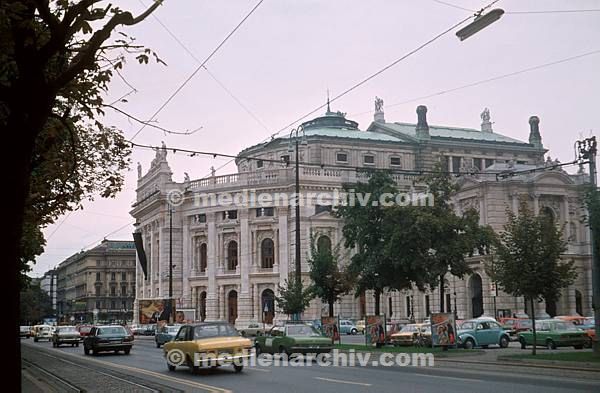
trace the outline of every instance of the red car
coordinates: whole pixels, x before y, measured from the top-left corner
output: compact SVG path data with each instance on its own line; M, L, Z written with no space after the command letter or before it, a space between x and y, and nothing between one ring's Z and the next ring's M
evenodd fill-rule
M79 325L78 324L77 329L79 331L82 341L85 336L89 335L90 332L93 327L93 325Z
M510 337L511 341L517 340L517 334L524 331L528 331L532 329L532 322L530 319L510 318L505 318L500 321L503 329L507 331Z

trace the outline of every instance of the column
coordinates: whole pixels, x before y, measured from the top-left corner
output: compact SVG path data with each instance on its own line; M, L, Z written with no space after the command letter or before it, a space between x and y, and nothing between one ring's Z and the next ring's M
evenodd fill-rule
M251 242L252 248L251 246L252 252L251 261L252 267L251 271L256 271L257 267L257 261L259 257L258 254L256 247L257 247L256 232L255 230L251 230Z
M225 297L225 289L224 285L219 285L219 294L218 298L219 310L219 316L218 318L222 320L226 320L228 319L227 310L227 300Z
M567 299L567 303L568 315L576 315L576 307L575 292L575 288L573 285L569 285L566 290L567 294L566 299Z
M533 193L533 212L536 217L539 213L539 194L537 193Z
M217 307L218 301L217 295L216 278L217 265L216 258L216 253L217 239L215 217L215 213L207 213L207 269L206 273L208 278L208 285L206 303L206 320L218 320L218 311Z
M158 257L159 251L156 245L156 234L154 230L156 228L152 228L151 233L150 243L151 255L151 259L149 262L150 267L148 277L149 281L148 281L150 288L150 293L149 295L152 299L155 295L155 287L154 282L156 278L157 264L156 262Z
M565 223L565 236L568 242L571 238L571 228L570 223L569 204L568 195L564 195L563 214L564 219L563 220ZM569 314L572 315L574 314Z
M183 216L184 223L182 226L182 283L183 287L182 296L182 302L185 308L191 307L192 301L191 296L190 283L189 278L191 274L192 266L190 255L190 251L191 247L190 243L189 228L187 221L187 217Z
M513 192L512 194L511 192L512 204L512 210L513 214L518 215L519 203L519 197L518 199L519 194L517 192Z
M240 293L238 299L238 319L241 324L249 320L252 313L251 310L251 302L249 288L249 278L251 259L251 245L250 241L251 237L248 218L249 212L248 210L240 210L240 262L239 266L240 276Z
M165 232L163 227L160 227L159 229L157 257L158 257L158 295L156 294L154 295L163 298L167 297L168 295L165 288L163 288L163 276L165 269L165 264L168 264L167 256L161 251L165 250L165 244L167 237L164 232ZM168 252L168 243L166 251Z
M279 251L280 247L279 238L279 228L275 228L274 233L273 239L274 249L273 253L274 257L273 269L273 273L278 273L279 271Z
M288 238L289 234L288 225L288 219L289 207L280 207L278 210L278 218L279 236L278 240L279 244L279 253L278 257L279 261L279 281L280 285L283 285L285 280L288 278L289 270L289 242Z

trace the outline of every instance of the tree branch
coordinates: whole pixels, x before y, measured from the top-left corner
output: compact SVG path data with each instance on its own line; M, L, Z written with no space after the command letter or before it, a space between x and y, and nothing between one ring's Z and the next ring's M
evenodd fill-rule
M101 106L110 108L141 124L151 127L155 128L169 134L182 135L190 135L198 131L204 127L200 127L195 129L191 131L176 131L170 130L154 124L150 122L142 120L126 112L121 109L110 104L104 104Z

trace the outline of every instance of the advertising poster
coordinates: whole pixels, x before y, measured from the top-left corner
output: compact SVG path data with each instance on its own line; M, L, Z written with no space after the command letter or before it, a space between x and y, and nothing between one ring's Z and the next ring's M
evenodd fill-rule
M432 313L430 319L431 323L432 345L435 346L454 346L456 343L456 330L454 314L452 313Z
M367 316L365 326L365 340L367 345L372 345L374 344L378 346L385 344L385 329L386 325L385 316Z
M182 309L180 308L176 310L175 317L175 323L178 324L191 323L195 321L196 317L195 318L196 313L194 309Z
M340 340L339 327L339 317L321 317L322 330L325 335L326 336L331 338L333 342Z
M157 329L165 325L174 323L176 311L175 306L175 299L141 299L139 302L139 324L157 324Z

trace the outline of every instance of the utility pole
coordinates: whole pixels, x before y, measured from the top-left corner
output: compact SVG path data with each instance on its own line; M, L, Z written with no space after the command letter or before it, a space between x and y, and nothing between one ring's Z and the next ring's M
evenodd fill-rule
M169 212L169 293L169 299L170 303L173 296L173 267L172 254L173 256L172 249L172 221L173 207L169 205L168 204Z
M600 356L600 343L597 338L600 337L600 262L598 258L596 247L596 234L599 228L595 228L592 221L596 221L596 217L590 217L590 238L592 261L592 288L593 292L592 301L592 307L594 311L595 323L595 338L593 342L593 351L596 356ZM596 174L596 166L597 142L595 136L576 142L577 158L580 162L587 160L589 167L590 185L591 189L590 192L597 193ZM588 214L593 214L590 210Z

